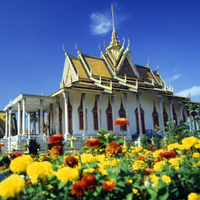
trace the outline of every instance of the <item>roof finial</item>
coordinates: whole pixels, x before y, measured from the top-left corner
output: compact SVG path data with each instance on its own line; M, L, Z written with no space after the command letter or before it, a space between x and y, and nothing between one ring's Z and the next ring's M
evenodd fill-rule
M66 56L67 53L65 49L65 43L63 43L63 49L65 53Z
M113 4L111 4L112 15L113 27L113 31L115 31L114 16L113 8Z

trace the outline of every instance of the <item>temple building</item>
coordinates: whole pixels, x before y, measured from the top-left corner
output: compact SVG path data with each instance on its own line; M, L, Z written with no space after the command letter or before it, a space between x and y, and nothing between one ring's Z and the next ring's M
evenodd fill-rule
M150 70L149 62L144 66L135 64L129 49L130 43L129 39L125 48L125 40L121 44L118 38L116 31L113 16L113 30L110 45L105 47L105 52L99 47L101 57L92 56L81 52L76 45L78 56L76 57L71 55L63 48L65 55L65 60L62 78L60 84L60 89L48 96L39 95L21 94L11 102L13 106L13 111L18 112L17 118L18 135L24 135L26 131L26 113L28 113L28 127L30 134L30 113L38 113L38 132L35 125L34 131L45 137L52 133L63 134L66 140L70 137L76 137L78 136L87 137L94 134L101 127L109 131L120 132L120 128L113 125L115 119L124 117L129 119L130 124L123 127L125 135L131 139L134 134L140 138L149 131L153 131L157 125L161 127L161 134L165 135L166 122L172 117L174 123L178 124L180 120L187 121L187 113L186 104L190 102L190 98L176 95L173 92L173 88L168 87L158 72L158 68L154 71ZM44 134L44 113L46 113L47 119L47 131L45 136ZM3 110L8 114L8 104ZM4 138L8 137L7 133ZM4 132L8 133L8 129Z

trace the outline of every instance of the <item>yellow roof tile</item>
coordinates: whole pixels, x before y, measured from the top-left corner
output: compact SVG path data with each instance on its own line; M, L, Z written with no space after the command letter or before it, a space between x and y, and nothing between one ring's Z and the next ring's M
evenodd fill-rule
M148 69L143 67L137 67L137 68L139 72L142 76L143 81L150 83L152 83L152 79L154 82L155 84L155 82L150 73Z
M114 70L114 67L109 57L106 57L106 58L113 70Z
M99 75L106 77L111 77L111 76L103 60L99 59L92 58L88 57L85 57L85 59L87 63L90 68L91 70L92 68L92 74L94 75L101 76Z
M79 77L84 78L88 78L86 73L80 61L81 60L73 59L72 58L72 62L77 71L79 75Z

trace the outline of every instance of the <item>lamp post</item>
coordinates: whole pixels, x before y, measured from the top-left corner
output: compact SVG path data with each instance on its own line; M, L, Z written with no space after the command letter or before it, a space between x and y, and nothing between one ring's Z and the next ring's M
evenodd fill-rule
M8 150L10 154L11 151L11 113L12 115L13 106L11 102L11 99L7 109L9 113L9 133L8 146Z

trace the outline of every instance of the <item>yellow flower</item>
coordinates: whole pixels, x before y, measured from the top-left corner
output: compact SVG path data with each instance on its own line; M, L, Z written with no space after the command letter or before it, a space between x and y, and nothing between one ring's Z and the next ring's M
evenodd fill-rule
M63 168L58 170L57 175L57 179L61 181L69 182L76 181L79 179L79 171L75 168L65 167Z
M127 183L131 185L133 182L133 180L131 178L130 180L126 180Z
M200 153L194 153L193 156L193 158L200 158Z
M182 150L186 150L190 149L190 146L188 145L179 145L179 149Z
M120 159L118 159L114 158L111 162L111 164L110 165L114 167L116 167L120 161Z
M200 149L200 143L194 145L196 149Z
M134 146L129 147L132 149L134 149Z
M78 139L74 137L75 138L69 138L70 141L74 141Z
M125 153L127 150L127 146L122 146L122 153Z
M155 150L157 151L153 152L153 157L155 158L159 157L159 155L162 151L163 153L163 149L159 149L161 150Z
M33 160L31 156L29 155L24 155L20 156L12 160L10 165L11 171L15 173L19 173L26 172L27 166L32 163L33 163Z
M167 146L168 150L172 150L177 149L179 148L179 144L177 143L173 143L171 144L170 144Z
M93 173L95 169L93 168L89 168L91 169L84 169L83 172L83 176L89 173Z
M161 161L156 163L155 162L154 169L156 171L163 171L162 166L163 166L167 163L165 161Z
M143 150L143 149L140 145L139 147L135 147L136 152L139 152Z
M83 164L85 163L89 163L95 161L96 160L94 156L91 154L83 153L81 156L81 160Z
M156 185L158 184L159 177L153 174L151 174L150 177L153 181L153 184Z
M25 187L25 183L23 178L16 174L12 174L12 175L7 178L8 179L3 180L0 184L0 196L4 198L8 198L10 197L14 198L16 194L20 193L24 188Z
M180 163L182 158L171 158L169 161L169 162L171 165L172 166L176 169L179 169L179 163Z
M194 146L194 145L199 143L198 139L193 136L189 137L187 137L182 140L182 144L185 145L190 146L190 147Z
M96 155L96 157L95 157L97 161L103 161L105 159L105 155L103 154L101 155Z
M168 184L171 182L171 178L169 176L165 175L164 175L160 178L162 178L162 180Z
M138 192L138 190L134 188L132 190L133 194L137 194Z
M140 160L135 160L133 166L132 165L133 170L144 169L148 166L147 165L144 161Z
M200 200L200 194L194 193L190 193L188 196L188 200Z
M101 168L99 168L100 173L101 171L102 176L107 175L109 175L107 173L107 169Z
M99 152L102 152L104 150L100 149L99 148Z
M40 179L45 183L48 178L49 177L54 173L52 164L51 163L47 161L42 161L44 162L35 162L31 164L27 167L27 175L32 177L31 181L33 182L31 183L38 183L39 178Z
M94 152L97 152L99 150L95 149Z

